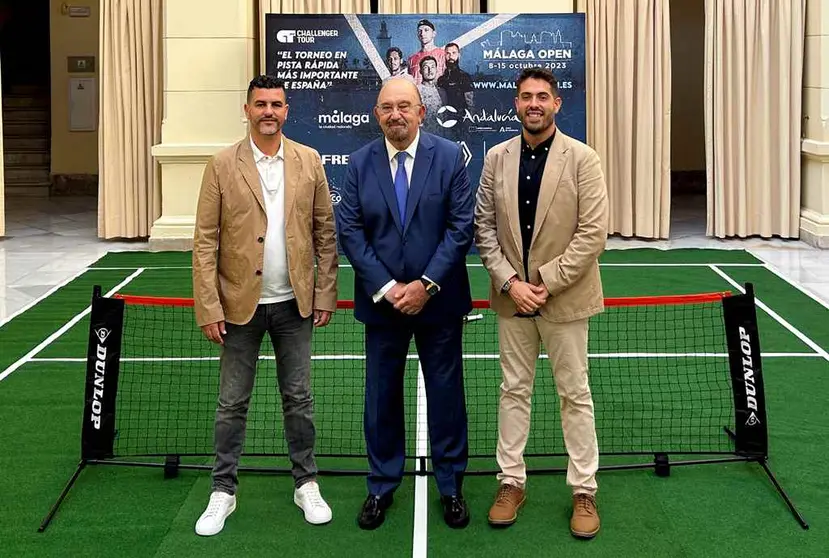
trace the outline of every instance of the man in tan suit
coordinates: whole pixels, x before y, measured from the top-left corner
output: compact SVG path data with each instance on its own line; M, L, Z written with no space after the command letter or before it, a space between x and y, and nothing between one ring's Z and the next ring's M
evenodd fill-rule
M498 526L512 525L525 498L526 471L523 455L528 436L535 366L541 341L548 353L561 403L562 428L569 459L567 482L573 489L573 513L570 526L573 536L590 539L598 532L600 524L595 500L598 451L587 363L588 318L604 310L598 259L606 244L608 212L606 187L598 156L591 148L556 129L555 118L561 105L555 78L547 69L531 68L523 71L517 81L516 109L523 126L522 134L490 149L485 159L475 212L476 241L483 263L491 277L491 305L498 315L502 376L497 454L500 486L489 514L489 523Z
M216 154L207 164L198 202L193 253L193 284L196 320L207 338L221 346L220 389L215 424L216 456L210 502L194 528L199 535L217 535L236 506L237 466L244 440L247 415L261 342L267 331L274 346L284 422L295 487L294 500L312 525L330 522L333 513L320 494L314 455L315 433L310 377L312 328L326 326L336 307L337 251L333 210L326 177L317 151L287 139L281 132L289 110L283 83L269 76L260 76L251 81L244 109L250 125L250 136ZM315 282L314 256L318 263Z

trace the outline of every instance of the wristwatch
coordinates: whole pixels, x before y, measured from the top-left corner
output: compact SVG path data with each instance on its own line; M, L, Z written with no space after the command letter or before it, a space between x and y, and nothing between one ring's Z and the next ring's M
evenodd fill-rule
M504 283L501 288L501 292L505 294L508 293L511 288L512 284L518 280L516 276L513 276Z
M423 278L419 280L424 284L427 294L431 296L436 295L439 290L439 286L434 282Z

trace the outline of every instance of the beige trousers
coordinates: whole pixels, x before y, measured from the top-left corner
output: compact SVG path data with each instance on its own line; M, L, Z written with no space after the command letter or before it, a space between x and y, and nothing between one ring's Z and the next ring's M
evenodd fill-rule
M498 475L499 482L525 487L526 470L523 455L529 434L532 396L537 359L542 341L547 351L559 396L563 436L569 459L566 481L575 493L595 493L597 489L595 474L598 468L598 446L595 429L593 402L588 380L587 340L588 336L588 319L564 323L556 323L541 318L499 317L500 360L502 372L499 413L499 437L497 449L497 461L501 471Z

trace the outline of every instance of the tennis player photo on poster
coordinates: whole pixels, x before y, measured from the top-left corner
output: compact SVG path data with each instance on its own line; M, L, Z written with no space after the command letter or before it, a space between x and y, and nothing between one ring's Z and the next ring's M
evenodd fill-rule
M265 24L265 72L285 81L290 109L285 131L291 138L317 149L322 158L336 211L349 154L382 133L371 111L384 80L399 76L416 83L427 111L422 129L458 142L464 153L471 185L477 189L486 149L520 133L521 125L514 107L515 79L523 68L538 66L551 70L558 81L563 106L555 122L565 133L582 141L586 141L585 54L584 14L544 14L390 15L297 15L267 14Z

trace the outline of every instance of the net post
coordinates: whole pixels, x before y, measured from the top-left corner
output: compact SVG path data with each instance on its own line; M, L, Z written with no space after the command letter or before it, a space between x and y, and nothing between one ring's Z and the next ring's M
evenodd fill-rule
M793 516L803 529L809 529L808 525L768 466L768 438L766 409L758 326L757 325L754 287L752 283L745 283L744 294L723 298L723 307L735 409L735 427L732 433L727 427L726 431L734 441L736 453L760 464L769 479L790 510Z
M734 405L734 436L735 450L737 454L762 459L768 457L768 444L767 421L759 335L756 313L753 284L747 282L744 294L722 298L726 339Z
M93 290L88 338L87 363L81 443L81 457L83 461L112 457L115 434L115 409L122 340L124 309L124 302L116 298L101 297L101 287L96 285Z

